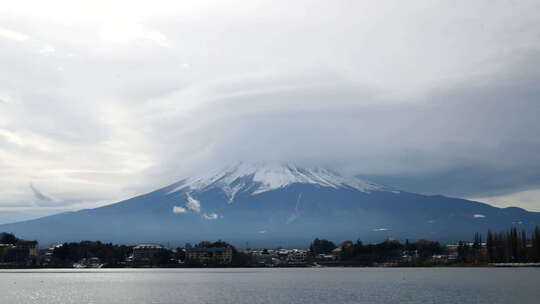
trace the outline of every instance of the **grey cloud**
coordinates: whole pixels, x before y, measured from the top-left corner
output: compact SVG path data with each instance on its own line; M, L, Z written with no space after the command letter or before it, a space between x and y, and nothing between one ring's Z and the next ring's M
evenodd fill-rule
M29 185L29 186L33 193L35 198L40 201L46 202L50 202L54 200L53 199L45 195L40 191L32 184Z
M204 161L214 165L226 162L248 160L282 160L323 164L341 168L405 190L452 195L480 195L497 192L505 193L539 186L540 143L538 139L540 110L537 98L539 91L533 84L539 81L537 56L528 55L512 62L495 75L484 75L467 78L457 83L436 88L418 98L419 103L385 103L383 92L350 84L328 87L320 86L282 91L263 90L263 93L241 94L209 105L178 121L174 119L158 123L158 130L171 130L162 136L168 142L174 137L179 144L171 149L163 149L166 166L159 170L167 170L168 164L175 164L178 155L205 155ZM172 171L180 171L178 167L172 165Z

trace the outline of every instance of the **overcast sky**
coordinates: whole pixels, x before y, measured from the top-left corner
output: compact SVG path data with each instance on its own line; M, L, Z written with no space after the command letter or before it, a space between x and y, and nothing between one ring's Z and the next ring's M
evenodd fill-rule
M0 6L0 222L107 204L167 185L201 168L239 161L283 161L330 167L408 191L473 198L503 206L515 205L540 212L540 1L226 1L129 1L89 1L77 5L70 1L13 1Z

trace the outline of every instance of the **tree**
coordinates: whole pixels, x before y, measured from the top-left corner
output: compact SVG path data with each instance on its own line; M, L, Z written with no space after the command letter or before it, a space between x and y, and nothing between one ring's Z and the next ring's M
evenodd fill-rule
M201 248L234 248L234 246L224 241L220 240L219 240L215 242L203 241L196 245L196 247Z
M489 263L493 263L496 261L496 257L494 245L494 240L493 233L490 231L492 230L488 230L486 241L487 256L487 260Z
M535 227L535 229L533 233L532 247L534 252L534 261L536 262L540 262L540 229L539 227Z
M320 241L317 237L312 243L310 246L310 250L314 255L321 254L328 254L332 252L336 247L336 245L332 242L324 239Z
M353 242L349 240L344 242L343 242L341 246L341 259L344 260L348 260L352 259L355 255L355 247Z
M94 242L90 241L83 241L79 243L66 243L61 246L55 248L53 252L53 257L62 264L67 264L79 261L84 258L91 258L96 257L109 266L116 265L124 261L132 252L132 248L127 246L122 245L120 246L109 243L105 244L98 241Z
M11 244L13 245L17 243L18 239L15 235L11 233L3 232L4 233L0 233L0 244Z
M155 265L166 265L171 264L171 260L173 256L171 251L166 249L164 249L159 251L155 254L154 259Z
M419 256L424 259L431 258L433 255L442 254L445 252L445 248L440 245L440 243L427 240L420 240L413 244L417 251Z

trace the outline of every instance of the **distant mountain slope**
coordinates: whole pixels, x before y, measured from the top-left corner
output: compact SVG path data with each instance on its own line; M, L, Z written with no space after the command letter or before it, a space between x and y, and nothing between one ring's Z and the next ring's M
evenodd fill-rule
M470 239L474 231L484 232L491 228L497 230L517 226L529 229L540 224L540 213L531 212L518 208L496 208L486 204L441 196L427 196L395 190L355 178L345 177L332 171L319 168L301 168L291 165L254 165L240 164L186 179L156 191L103 207L55 215L33 220L10 224L0 225L0 231L9 231L27 239L37 239L43 244L61 241L99 240L123 243L152 242L169 243L173 245L204 240L225 239L243 247L248 241L251 246L306 246L315 237L331 239L337 241L360 238L365 241L375 241L390 237L401 239L414 239L425 238L443 241L455 241L461 239Z

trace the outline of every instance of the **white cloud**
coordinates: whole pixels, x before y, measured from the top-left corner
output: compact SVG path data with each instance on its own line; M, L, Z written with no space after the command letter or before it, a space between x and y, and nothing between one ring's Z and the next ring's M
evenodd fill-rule
M482 214L475 214L474 213L473 218L485 218L486 216Z
M146 45L164 47L169 47L170 44L166 36L161 32L154 30L150 30L144 27L140 24L132 21L120 20L115 19L106 22L101 25L99 31L100 38L107 44L123 44L138 43L141 45Z
M183 207L177 206L173 206L173 210L172 208L173 213L178 214L180 214L187 213L187 209Z
M489 196L481 197L474 197L470 199L477 201L484 202L500 207L508 207L519 206L528 210L540 212L540 189L532 189L528 190L517 191L505 194Z
M0 37L21 41L24 41L30 39L30 37L24 34L10 30L3 28L0 27Z
M210 214L204 213L202 216L203 219L208 220L215 220L219 218L218 214L214 213L208 213Z
M13 103L13 99L9 94L2 92L0 92L0 107L2 103L3 104L11 104Z
M50 46L46 46L42 48L37 52L45 56L49 56L55 53L56 51L56 49L54 47Z
M192 197L188 194L186 206L188 209L197 213L201 211L201 206L200 202Z

